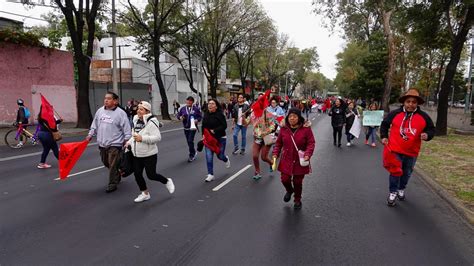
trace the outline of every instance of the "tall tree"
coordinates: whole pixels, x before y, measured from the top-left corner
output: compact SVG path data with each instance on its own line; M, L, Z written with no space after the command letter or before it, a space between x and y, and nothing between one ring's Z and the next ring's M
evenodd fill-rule
M78 116L77 127L88 128L92 122L92 118L89 101L89 91L90 65L93 52L93 45L96 29L96 19L99 11L104 0L79 0L78 2L73 0L54 0L54 1L65 17L73 47L74 57L78 73L77 98L77 106ZM84 40L86 43L86 52L83 51L83 46ZM84 37L85 27L87 27L87 33ZM74 2L78 3L77 7Z
M128 0L127 13L122 17L130 23L137 36L137 40L140 45L140 50L145 52L146 59L153 61L154 69L154 75L158 85L163 106L162 110L162 118L167 120L171 119L168 108L168 99L163 79L161 74L160 55L164 52L162 47L166 44L167 38L176 34L190 23L183 14L185 0L150 0L143 10L132 4L132 0Z
M449 61L446 68L444 78L441 84L441 88L439 92L439 101L437 109L437 114L436 129L437 135L447 135L448 98L451 92L451 89L463 48L469 31L474 23L474 4L470 1L462 2L464 1L456 1L444 0L444 8L445 22L447 22L449 33L451 37L451 49Z
M233 1L217 0L202 0L199 13L203 14L202 18L195 25L195 44L198 55L202 61L206 77L209 81L211 97L216 97L219 77L226 54L236 47L237 45L241 43L245 36L257 28L260 20L264 13L258 3L253 0L237 0Z

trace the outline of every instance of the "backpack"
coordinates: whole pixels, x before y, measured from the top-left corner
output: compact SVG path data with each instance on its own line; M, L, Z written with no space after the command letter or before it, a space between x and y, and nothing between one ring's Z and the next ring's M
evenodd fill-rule
M30 113L29 109L27 107L23 107L24 111L24 113L25 119L29 119L31 114Z

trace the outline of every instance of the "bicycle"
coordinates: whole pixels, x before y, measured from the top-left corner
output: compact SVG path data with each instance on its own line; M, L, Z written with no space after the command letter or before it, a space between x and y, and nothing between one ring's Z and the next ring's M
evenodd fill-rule
M24 124L18 124L16 129L12 129L7 132L4 139L6 144L11 148L16 149L22 148L23 146L29 142L33 145L35 145L38 143L38 139L37 135L39 130L39 125L36 126L36 129L34 134L33 134L24 128L27 126L35 125L31 124L22 125Z

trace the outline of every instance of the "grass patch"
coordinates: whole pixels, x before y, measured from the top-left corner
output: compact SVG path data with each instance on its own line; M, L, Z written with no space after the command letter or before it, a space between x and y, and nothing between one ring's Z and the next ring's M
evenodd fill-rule
M422 149L418 158L417 165L432 176L436 181L450 192L454 196L464 203L470 210L474 211L474 136L454 134L451 130L447 136L437 137L430 141L422 143Z

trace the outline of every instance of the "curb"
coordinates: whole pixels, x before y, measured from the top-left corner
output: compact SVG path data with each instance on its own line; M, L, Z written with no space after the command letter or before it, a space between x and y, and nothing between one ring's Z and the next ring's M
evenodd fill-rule
M471 229L474 229L474 212L465 207L459 200L454 197L443 187L435 181L423 170L419 167L415 166L414 170L417 175L421 178L422 182L426 185L450 205L455 212L469 225Z

